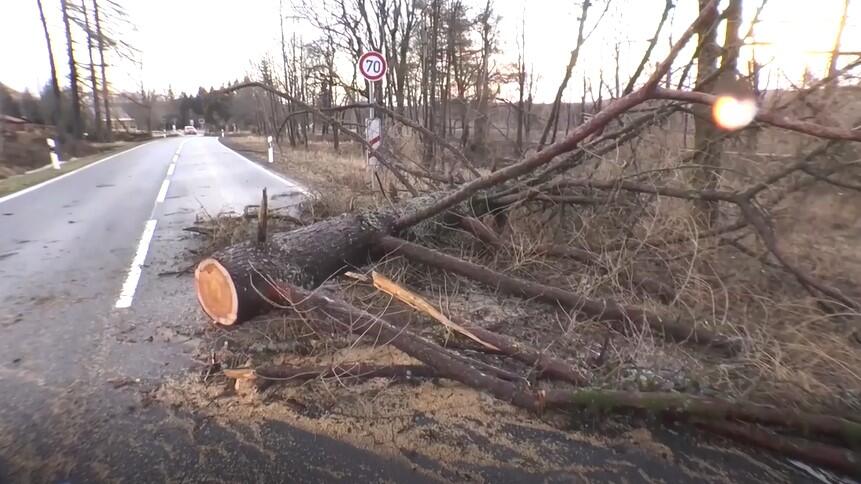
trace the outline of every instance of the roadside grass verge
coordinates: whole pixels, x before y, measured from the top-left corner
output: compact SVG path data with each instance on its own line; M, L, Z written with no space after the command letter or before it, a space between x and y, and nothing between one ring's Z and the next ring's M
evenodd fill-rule
M63 163L60 170L49 168L39 171L16 175L0 180L0 196L8 195L49 180L78 169L98 161L104 158L139 145L144 142L128 142L98 153L79 158Z

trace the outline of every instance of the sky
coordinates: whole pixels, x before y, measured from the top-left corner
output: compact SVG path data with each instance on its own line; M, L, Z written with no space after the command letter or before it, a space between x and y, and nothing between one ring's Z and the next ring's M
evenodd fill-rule
M252 61L279 52L280 29L277 0L118 0L128 11L135 26L122 33L140 51L138 64L111 58L110 77L115 89L139 91L142 83L147 90L195 93L199 86L216 87L252 72ZM769 0L755 32L755 41L770 44L756 46L756 58L767 63L770 87L783 87L799 80L806 65L816 74L824 72L835 33L844 0ZM502 17L499 28L500 50L494 60L500 64L516 62L520 24L525 17L527 58L537 78L536 100L551 101L576 39L579 0L495 0L496 11ZM622 77L636 66L660 17L665 0L612 0L607 12L585 44L566 97L579 100L584 76L597 80L600 71L610 78L615 70L615 44L619 43ZM35 0L0 0L0 81L14 89L36 91L49 80L47 52ZM43 0L58 64L65 60L65 41L58 0ZM861 1L853 1L843 39L843 50L861 51ZM695 16L696 0L675 0L671 29L676 39ZM309 40L315 31L301 19L286 19L286 28ZM586 27L590 31L605 2L595 0ZM761 0L745 0L745 17L747 23ZM668 40L665 36L652 57L657 59L668 50ZM751 55L750 47L742 50L743 60ZM68 75L65 66L59 65L60 75ZM484 1L466 0L477 7ZM746 22L741 31L750 28Z

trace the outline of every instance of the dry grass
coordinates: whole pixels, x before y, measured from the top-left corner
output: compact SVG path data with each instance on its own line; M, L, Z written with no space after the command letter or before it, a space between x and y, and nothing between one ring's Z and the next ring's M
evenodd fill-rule
M310 142L308 147L291 148L284 143L275 150L275 163L269 167L283 173L300 182L319 195L313 207L315 217L322 218L374 205L376 200L370 187L370 178L365 168L366 164L364 155L359 146L351 143L342 143L340 151L336 152L329 143ZM225 144L250 158L261 161L266 159L266 144L264 138L251 136L229 137L224 139Z
M5 178L0 174L0 196L12 193L48 180L91 164L115 153L129 149L139 143L135 142L119 142L115 143L89 144L87 149L98 152L63 163L60 170L49 168L34 172L17 174L17 171L9 170L9 177ZM0 163L0 172L7 168Z

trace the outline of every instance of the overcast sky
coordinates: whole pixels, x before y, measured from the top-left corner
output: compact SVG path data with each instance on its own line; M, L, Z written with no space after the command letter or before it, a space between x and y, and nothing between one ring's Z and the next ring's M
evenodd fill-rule
M199 86L218 86L251 72L251 62L278 50L279 31L278 0L117 0L125 5L137 29L123 33L139 50L143 68L113 59L110 77L115 89L138 90L142 80L147 89L165 92L169 86L176 92L196 92ZM772 47L757 47L756 55L759 60L769 62L772 84L787 85L786 77L797 81L806 64L818 75L825 70L827 55L814 52L830 50L844 0L769 0L756 36L757 42L770 42ZM495 0L496 10L502 18L499 31L501 43L497 63L515 62L521 18L525 15L528 57L538 78L537 97L541 102L552 98L576 38L576 27L580 1L569 0ZM620 43L623 74L634 67L653 32L662 11L664 0L612 0L611 7L585 47L568 93L568 98L579 98L584 74L596 79L601 69L609 76L614 72L614 45ZM0 81L15 89L37 91L49 78L46 49L35 0L0 0ZM60 73L66 76L64 35L59 10L59 0L43 0ZM855 1L850 11L843 44L845 50L861 51L861 2ZM676 38L695 16L696 0L676 0L677 6L673 13L673 29ZM287 20L287 26L307 39L315 35L309 26L300 20ZM746 16L748 20L761 0L745 0ZM605 2L598 0L590 13L590 19L596 20ZM657 59L667 48L666 36L653 56ZM79 59L84 61L85 53L81 50ZM484 4L476 0L467 4ZM742 56L750 56L749 48Z

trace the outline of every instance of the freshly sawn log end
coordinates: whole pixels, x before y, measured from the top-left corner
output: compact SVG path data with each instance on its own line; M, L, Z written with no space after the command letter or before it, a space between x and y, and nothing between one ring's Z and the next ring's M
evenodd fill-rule
M215 259L209 258L202 261L195 270L195 288L199 303L204 311L214 322L224 325L233 325L237 320L239 304L236 286L226 268Z
M200 304L205 313L217 324L230 325L241 323L275 308L289 306L289 287L294 286L313 290L333 276L353 267L364 265L370 260L380 238L393 232L396 220L431 204L442 195L413 198L397 206L359 214L344 214L287 232L272 233L266 237L229 246L217 251L198 265L195 274L195 287Z

